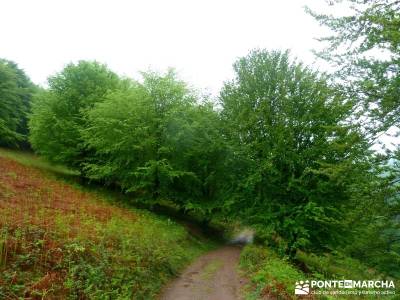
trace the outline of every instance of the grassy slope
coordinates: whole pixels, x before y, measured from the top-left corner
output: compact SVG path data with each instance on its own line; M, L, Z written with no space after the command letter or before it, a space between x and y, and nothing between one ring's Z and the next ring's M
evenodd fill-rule
M354 259L337 255L327 254L323 256L319 256L309 253L299 252L296 258L298 262L302 264L304 269L309 270L305 273L288 261L279 257L275 252L265 246L247 245L241 253L240 263L240 267L250 279L250 283L247 288L247 299L299 299L294 294L295 281L306 280L394 280L396 288L396 296L360 296L356 295L343 296L339 295L329 296L303 296L302 299L392 299L400 299L399 293L400 282L393 278L388 278L367 267Z
M151 299L156 295L162 285L192 259L210 247L207 243L198 240L189 235L183 227L166 218L161 218L144 211L130 209L111 203L100 194L88 192L56 178L60 176L72 176L77 175L62 167L52 165L31 155L0 149L0 299L15 299L19 297L35 299L49 298L54 299Z

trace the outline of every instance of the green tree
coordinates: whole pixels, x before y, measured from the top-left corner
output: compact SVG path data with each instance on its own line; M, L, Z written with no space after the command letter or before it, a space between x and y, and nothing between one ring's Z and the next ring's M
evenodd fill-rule
M30 141L35 151L54 162L62 163L74 168L81 169L82 164L88 156L83 145L83 142L80 131L85 127L85 112L93 107L95 103L101 101L108 92L116 89L119 85L120 81L117 75L109 70L107 67L96 62L81 61L76 64L70 64L65 67L63 71L49 78L48 82L49 88L36 96L33 104L32 113L29 123L30 131Z
M190 174L175 168L171 163L170 157L176 154L166 141L169 130L175 130L175 134L179 134L180 127L173 127L173 122L177 122L180 114L184 114L187 108L194 103L194 97L182 81L177 80L172 70L163 76L153 72L143 73L143 83L128 81L118 90L106 96L104 102L97 104L93 110L87 112L89 123L88 128L82 131L87 148L96 153L92 161L86 164L86 169L90 178L104 180L109 184L117 184L127 191L135 192L139 195L150 196L156 203L161 198L168 199L174 196L170 188L173 181Z
M132 188L132 185L140 185L136 179L135 170L154 157L154 149L156 143L153 136L154 128L153 120L154 116L154 112L149 104L151 100L146 90L137 83L130 81L125 81L123 85L117 90L106 95L104 101L96 104L92 110L86 112L88 122L88 126L82 130L82 135L86 146L94 155L85 165L86 174L92 179L96 180L100 180L109 185L116 184L125 190Z
M168 158L175 167L181 170L184 170L191 175L175 181L172 188L178 192L178 200L183 208L190 211L195 211L197 216L202 217L204 222L210 221L212 217L219 215L225 215L229 208L227 200L229 200L226 193L230 182L226 180L230 175L230 168L229 164L231 153L229 146L223 138L223 134L222 129L223 125L219 114L215 109L213 103L207 101L200 104L189 106L184 112L173 116L169 123L166 133L165 143L166 147L173 150Z
M210 103L198 104L196 94L189 89L185 83L176 78L176 74L171 70L163 75L152 72L143 73L143 82L126 81L124 87L107 95L105 100L87 112L89 125L82 133L89 151L96 153L93 159L85 165L90 178L104 181L108 184L116 184L126 191L132 192L144 197L147 202L156 203L171 201L182 209L195 210L205 216L210 214L215 208L212 200L217 198L217 173L221 174L218 166L223 157L223 145L218 143L220 139L219 128L219 117Z
M350 12L346 15L337 17L326 14L318 14L308 9L308 11L319 23L332 31L332 35L319 39L328 45L323 51L317 52L318 56L334 64L338 70L337 74L341 82L347 89L350 95L359 101L360 107L369 116L368 120L375 120L374 124L368 124L368 129L374 135L378 132L400 124L400 20L400 2L396 0L373 0L369 1L355 0L335 0L329 2L334 6L346 5Z
M348 122L353 106L335 87L328 85L326 77L310 70L301 64L290 61L288 52L269 52L262 50L254 50L246 57L239 59L234 65L236 76L231 82L227 82L221 92L222 115L227 125L226 135L236 147L237 159L242 169L233 198L237 215L265 232L282 237L288 243L285 247L288 254L293 255L297 248L327 248L339 241L338 237L342 234L340 223L344 216L342 207L351 198L353 185L370 167L366 160L369 154L367 144L359 130Z
M348 243L337 249L342 252L359 260L381 272L397 278L400 276L400 224L398 217L400 214L400 187L395 185L390 185L390 182L394 182L392 176L385 178L378 177L366 172L366 176L360 180L354 185L352 197L345 206L346 212L344 220L341 224L346 232L351 233L351 239L352 243ZM396 176L400 176L398 170ZM381 175L383 170L380 170Z
M27 139L28 130L27 125L27 115L30 109L30 104L32 96L35 90L35 87L27 76L14 62L2 59L0 59L0 146L17 147L28 148Z
M335 16L308 11L320 24L330 29L332 34L319 40L327 46L321 51L315 54L333 64L336 68L336 79L347 92L348 96L358 101L357 110L360 123L369 134L371 144L375 142L379 136L393 126L400 126L400 2L395 0L373 0L367 1L355 0L335 1L330 1L334 7L347 6L348 15ZM400 253L399 224L398 220L400 204L398 193L399 186L391 184L391 180L399 176L398 164L378 162L373 164L373 168L366 170L366 175L373 169L379 177L367 176L368 180L359 180L354 189L352 201L349 201L347 209L349 213L345 217L345 222L341 224L349 232L353 232L353 244L345 246L342 250L387 274L398 277L400 273L398 268L400 260ZM384 169L382 165L393 165L391 170ZM353 115L354 120L358 117ZM379 155L374 155L379 159Z

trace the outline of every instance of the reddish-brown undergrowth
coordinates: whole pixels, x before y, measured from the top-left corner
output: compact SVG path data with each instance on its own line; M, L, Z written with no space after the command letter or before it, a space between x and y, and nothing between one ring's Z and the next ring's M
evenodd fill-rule
M0 158L0 211L6 214L7 218L2 218L1 223L7 222L17 226L26 223L48 227L54 225L55 220L54 215L59 214L67 215L71 216L71 228L80 228L80 215L88 215L101 221L107 221L113 216L119 216L125 218L134 218L133 213L118 207L108 205L96 198L91 194L77 190L70 186L44 176L41 171L28 167L22 165L17 162L4 158Z
M25 285L24 297L28 299L41 299L44 295L48 298L61 298L66 292L61 283L66 274L60 266L65 254L64 243L78 236L96 241L96 226L92 226L88 221L93 220L97 224L106 223L112 218L126 219L133 223L137 217L133 212L106 203L92 194L78 190L73 187L43 174L40 170L22 165L12 160L0 156L0 269L5 277L0 278L0 285L12 285L22 281ZM12 291L8 288L6 297L13 299ZM18 268L14 273L9 269Z

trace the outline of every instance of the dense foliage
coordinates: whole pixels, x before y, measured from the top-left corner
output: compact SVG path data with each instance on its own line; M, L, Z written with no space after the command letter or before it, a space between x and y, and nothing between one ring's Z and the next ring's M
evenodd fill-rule
M356 113L352 115L352 119L363 127L370 140L371 146L377 141L382 134L398 129L400 122L400 96L400 2L392 0L373 0L369 1L351 0L344 1L329 1L334 8L345 8L345 14L333 15L308 11L322 25L330 29L332 35L319 39L325 44L326 48L316 54L331 63L335 67L334 79L341 84L349 99L353 99L356 104ZM388 180L377 180L373 177L366 181L360 180L354 189L352 205L348 207L346 226L354 232L354 244L345 246L345 251L351 255L367 262L395 276L399 276L400 248L400 233L398 188L399 166L395 159L388 162L375 162L373 169ZM389 151L387 155L399 158L399 150L396 154ZM394 167L389 170L382 170L383 165Z
M49 78L48 82L49 88L39 93L36 97L32 107L33 112L30 121L30 141L34 150L52 161L62 163L66 165L80 169L87 155L84 148L80 130L84 127L85 123L84 113L103 97L107 92L116 88L119 84L119 77L105 66L95 62L80 61L77 65L71 64L66 66L62 72Z
M30 110L30 104L32 96L35 90L35 87L27 76L14 62L2 59L0 59L0 146L17 147L28 147L27 140L28 131L27 120L27 115Z
M48 88L35 92L29 122L29 140L34 150L51 161L63 164L79 172L83 178L117 188L150 205L165 204L208 221L216 217L247 224L256 229L259 238L293 259L299 251L334 252L338 250L345 255L355 257L391 276L400 276L399 193L399 168L397 162L371 150L377 132L398 123L399 76L398 60L398 3L387 1L351 1L357 7L355 16L337 18L313 13L318 20L332 29L336 35L326 39L330 44L329 50L318 54L342 67L335 77L319 73L290 58L289 52L254 50L234 63L235 77L224 84L218 100L214 102L194 91L171 70L165 73L143 72L140 80L121 78L101 63L84 61L67 65L61 72L49 78ZM24 73L12 62L0 60L0 146L26 146L27 118L35 88ZM386 60L371 59L366 54L377 48L390 52ZM339 52L349 41L352 48L344 53ZM378 123L382 126L372 129Z
M399 203L388 183L395 177L385 167L384 157L377 156L370 149L371 143L364 128L354 122L354 113L358 108L358 102L327 76L314 71L291 59L288 52L270 52L263 50L254 50L234 64L235 78L224 85L217 106L198 95L171 70L164 74L144 72L141 80L121 79L102 65L90 62L80 62L76 65L69 65L60 73L49 79L49 89L38 95L35 100L30 124L32 145L36 151L51 159L79 170L84 177L108 185L114 186L151 205L166 204L196 215L207 221L217 216L251 225L262 239L277 248L279 252L295 259L297 250L328 251L339 249L349 255L361 258L385 272L397 276L396 266L400 262L395 218L399 211ZM384 260L379 254L382 248L387 249Z
M212 201L215 197L219 164L223 157L220 145L218 129L219 123L218 116L209 103L198 104L195 94L187 88L186 84L176 78L175 73L171 71L164 75L152 73L143 73L143 82L126 81L121 88L109 94L91 110L87 112L87 127L81 132L88 150L96 154L85 165L85 171L90 178L104 181L109 184L116 184L124 190L131 192L142 198L147 196L147 201L156 203L167 199L182 208L196 208L207 211L206 204L216 205Z
M347 122L352 110L352 106L335 87L329 86L326 78L295 62L290 62L288 53L254 51L246 57L238 60L235 65L236 78L224 86L221 95L223 109L222 114L228 129L230 139L243 154L247 163L247 169L238 183L236 211L246 220L284 238L288 242L287 249L289 253L300 247L310 246L321 248L338 243L338 237L343 235L341 221L345 215L343 209L349 201L353 193L352 188L368 171L366 160L370 154L366 143L359 129Z
M43 161L26 154L11 154L11 160L5 158L8 152L0 149L0 265L0 298L62 298L68 294L72 299L101 298L148 299L154 297L164 282L193 257L209 247L169 220L160 220L138 210L131 211L111 206L95 196L48 178L33 168L17 164L14 160L67 177L78 176L85 184L91 182L113 188L113 194L146 207L162 206L177 213L196 218L208 225L212 222L233 227L247 226L256 232L256 245L247 245L241 253L241 266L247 273L255 290L252 296L293 299L294 282L310 275L319 279L400 279L400 148L375 150L381 136L400 128L400 0L328 0L330 7L344 9L345 14L316 13L307 7L307 12L332 33L320 40L325 47L314 53L332 65L332 74L320 73L292 58L289 52L257 49L233 63L234 77L225 83L216 99L202 95L180 79L172 68L164 73L142 72L139 79L120 77L105 65L92 61L71 63L58 73L50 77L46 88L38 88L14 62L0 58L0 147L30 149L43 156Z

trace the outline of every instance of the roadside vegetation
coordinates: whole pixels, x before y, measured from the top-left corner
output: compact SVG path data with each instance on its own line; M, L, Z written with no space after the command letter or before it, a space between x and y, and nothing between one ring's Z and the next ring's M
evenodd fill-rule
M28 298L33 299L64 299L147 299L155 297L161 286L178 273L180 269L195 257L212 246L190 235L184 227L165 217L158 217L148 212L119 205L116 199L106 200L100 194L90 193L55 178L61 174L71 175L70 170L58 168L56 174L48 171L54 168L32 156L19 153L11 155L9 151L0 150L0 216L0 299ZM14 161L10 155L27 164Z
M240 269L242 273L249 277L249 281L245 288L246 299L250 300L263 299L298 299L294 292L296 282L310 280L345 280L351 278L351 280L393 280L396 288L393 295L382 296L370 295L328 295L324 296L318 295L303 296L304 299L393 299L399 299L399 289L400 283L399 279L394 278L367 266L358 260L348 256L344 256L340 252L317 255L313 253L308 253L299 251L293 261L278 254L275 250L264 245L246 245L243 250L240 259Z
M240 269L248 276L250 281L246 288L247 294L246 299L257 299L279 297L282 299L294 299L294 289L295 287L294 282L307 277L304 273L300 271L287 260L280 257L274 252L265 247L254 245L248 245L242 250L240 261Z

